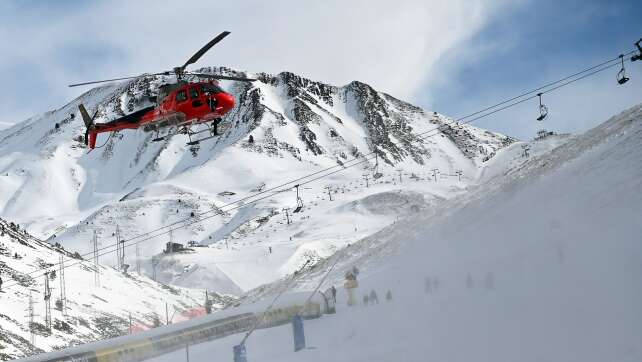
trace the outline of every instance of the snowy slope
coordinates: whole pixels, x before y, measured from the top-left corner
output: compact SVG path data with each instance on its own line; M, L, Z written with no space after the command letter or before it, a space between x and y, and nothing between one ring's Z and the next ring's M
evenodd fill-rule
M37 352L48 351L86 342L126 334L129 329L130 312L135 330L151 328L157 319L165 322L166 302L171 315L176 322L195 310L203 310L205 295L203 290L167 286L135 273L123 274L109 267L100 266L99 285L95 284L94 262L80 260L71 253L38 240L21 231L13 230L11 224L0 218L0 275L4 282L0 296L0 360L7 360ZM49 283L52 290L51 304L52 318L52 330L47 330L45 322L44 283L45 279L43 271L46 267L53 272L49 277ZM67 303L64 316L62 307L58 308L56 302L61 299L61 277L57 266L62 255L66 266L64 278ZM30 342L28 303L31 295L34 303L34 313L35 345ZM226 298L213 295L214 308L220 308L225 304Z
M382 193L380 209L397 203L385 194L391 192L418 192L425 196L425 208L465 191L470 184L476 183L485 162L515 140L468 125L446 125L447 118L405 103L357 81L338 88L285 72L277 75L254 74L260 81L251 84L231 82L224 84L236 97L239 106L224 119L231 126L222 137L203 143L197 151L185 147L186 137L180 134L160 143L149 143L152 135L139 131L125 131L110 137L98 138L103 147L88 154L80 141L85 129L79 117L69 118L80 102L98 113L97 123L106 121L144 106L148 95L153 94L164 78L143 79L95 88L61 108L27 120L0 132L0 215L14 220L36 235L82 253L90 251L90 237L96 229L101 247L113 244L116 223L126 239L205 212L220 215L175 231L171 240L183 243L191 240L212 246L211 250L198 249L193 253L161 260L159 276L161 281L231 292L249 289L289 273L308 256L322 257L389 224L396 220L397 214L345 206ZM327 167L341 165L375 151L384 177L366 189L362 174L374 175L374 160L302 188L304 213L295 215L293 224L286 227L283 208L295 206L294 192L281 193L242 208L228 211L218 209L227 203L252 194L261 184L268 188ZM170 237L165 235L140 242L141 253L150 271L149 258L161 250ZM330 186L338 199L329 204L324 186ZM228 69L204 68L200 71L238 74ZM432 169L439 169L437 180L430 181ZM400 169L405 186L397 186ZM246 142L249 134L255 138L254 145ZM461 182L455 173L458 169L463 171ZM107 264L116 262L114 257L104 259ZM426 131L434 136L423 140ZM270 245L274 251L267 260Z
M442 204L437 213L423 213L409 216L318 264L312 271L299 276L293 289L312 289L332 264L338 263L324 286L341 285L343 273L357 264L361 269L358 297L374 289L379 293L380 305L346 308L344 289L339 288L339 309L336 315L305 322L308 349L294 353L292 347L292 327L288 325L255 333L247 342L248 360L275 361L578 361L638 361L642 359L642 284L639 279L642 274L642 168L642 109L641 105L622 113L583 135L573 137L558 147L489 177L478 190ZM226 359L243 336L238 335L190 348L190 361L206 361L215 356ZM179 360L185 351L154 360L159 362ZM274 292L275 285L256 292L256 297ZM383 293L392 291L393 301L385 303Z

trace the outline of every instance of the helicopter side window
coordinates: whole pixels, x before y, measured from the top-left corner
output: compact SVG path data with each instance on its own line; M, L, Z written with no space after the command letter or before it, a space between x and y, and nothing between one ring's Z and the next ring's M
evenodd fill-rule
M203 91L210 94L214 94L224 92L220 87L214 84L205 84L207 85L203 85Z
M186 100L187 100L187 95L186 91L182 90L183 91L179 91L176 95L176 101L178 102L182 102Z
M190 95L191 99L198 99L199 95L199 92L197 87L194 87L190 88Z

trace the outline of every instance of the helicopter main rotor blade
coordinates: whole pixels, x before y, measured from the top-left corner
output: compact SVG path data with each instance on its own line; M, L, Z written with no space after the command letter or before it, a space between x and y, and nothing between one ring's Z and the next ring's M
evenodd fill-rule
M168 75L172 74L171 72L167 71L164 72L148 74L146 74L135 76L126 77L118 78L103 80L87 82L72 84L69 85L69 87L73 87L87 85L101 83L117 81L124 80L132 79L149 76L160 75Z
M231 33L228 31L224 31L209 42L191 57L181 68L181 70L184 70L187 66L196 62L201 57L212 47L223 39L228 35Z
M220 75L216 75L197 73L188 73L185 75L190 75L200 77L213 79L222 80L226 80L243 81L252 82L257 80L257 79L241 77L230 76Z
M87 85L100 83L116 81L122 80L133 79L140 77L141 76L130 76L132 77L127 77L117 78L105 80L95 81L79 83L74 84L70 84L69 87L73 87Z

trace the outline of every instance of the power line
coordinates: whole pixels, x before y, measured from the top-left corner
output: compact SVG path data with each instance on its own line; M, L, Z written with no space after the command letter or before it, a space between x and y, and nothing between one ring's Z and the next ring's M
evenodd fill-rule
M177 221L121 241L124 244L142 238L136 244L147 241L172 231L195 224L219 215L221 211L228 212L260 201L291 189L292 185L286 189L281 188L291 184L304 185L347 169L377 158L377 150L345 162L341 165L331 166L241 198L223 205L216 209L206 211L195 215L198 219L194 221L192 217ZM524 98L523 97L543 89L542 94L551 92L603 71L619 65L621 60L619 56L544 85L480 110L459 118L453 119L429 130L416 134L419 139L427 139L440 133L427 134L434 131L440 131L444 126L459 122L467 124L538 97L534 95ZM81 255L82 258L113 247L109 245L95 250L94 252ZM269 195L243 203L245 201L269 192L274 192ZM300 181L326 172L327 173L303 182ZM101 256L114 252L114 250L110 250L96 256ZM221 209L235 204L239 205L225 210ZM202 216L216 211L216 214L201 218ZM361 157L361 161L349 165L345 164L359 160ZM29 275L41 271L37 270L25 274ZM635 53L637 51L629 51L625 56ZM79 264L78 262L66 266L70 267ZM328 172L338 167L342 167L336 171ZM15 283L7 286L9 288L19 283ZM169 227L169 231L159 232ZM183 225L173 228L171 227L185 223ZM131 245L123 245L124 248ZM554 85L556 87L548 88Z

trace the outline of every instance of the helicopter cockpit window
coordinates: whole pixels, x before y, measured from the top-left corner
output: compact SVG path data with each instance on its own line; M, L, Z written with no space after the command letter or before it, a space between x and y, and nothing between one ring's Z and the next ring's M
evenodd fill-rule
M197 99L199 96L199 92L197 87L192 87L194 88L190 88L190 95L191 99Z
M220 87L214 84L205 84L207 85L203 85L203 92L211 94L214 94L224 92Z
M182 102L186 100L187 100L187 96L186 91L182 90L184 91L179 91L176 95L176 101L178 102Z

